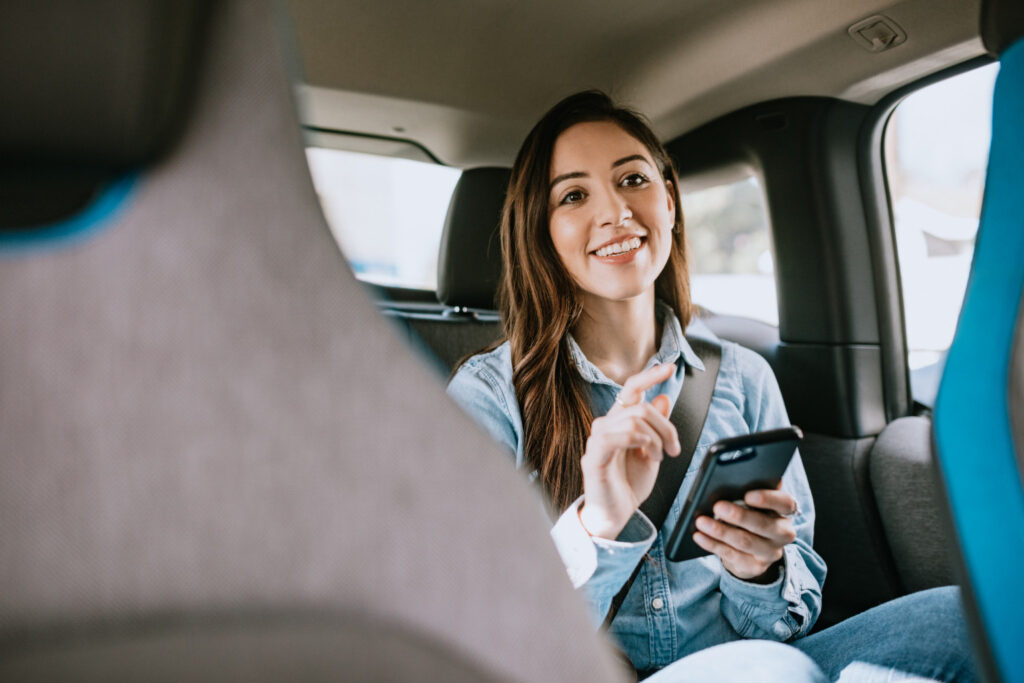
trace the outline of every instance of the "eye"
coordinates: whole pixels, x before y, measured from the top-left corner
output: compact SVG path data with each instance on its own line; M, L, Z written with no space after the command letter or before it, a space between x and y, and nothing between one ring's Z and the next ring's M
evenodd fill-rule
M573 204L581 202L585 197L584 193L580 190L576 189L568 192L563 196L558 205Z
M649 179L641 173L637 172L627 174L620 182L620 185L627 187L641 187L649 182Z

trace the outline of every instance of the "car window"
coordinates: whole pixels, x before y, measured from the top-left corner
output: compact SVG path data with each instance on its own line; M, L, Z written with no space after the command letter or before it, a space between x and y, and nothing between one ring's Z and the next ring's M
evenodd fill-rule
M691 289L694 302L718 314L737 315L756 319L775 325L779 324L768 214L763 190L757 176L750 172L728 182L687 191L698 179L681 180L682 207L690 249Z
M897 106L887 125L884 138L885 164L900 271L912 394L915 400L927 406L933 405L946 354L953 337L968 278L979 219L991 132L992 94L998 63L966 72L915 91Z
M435 290L438 248L449 201L461 171L443 165L321 147L307 147L307 157L312 177L326 220L357 277L376 284L414 289Z

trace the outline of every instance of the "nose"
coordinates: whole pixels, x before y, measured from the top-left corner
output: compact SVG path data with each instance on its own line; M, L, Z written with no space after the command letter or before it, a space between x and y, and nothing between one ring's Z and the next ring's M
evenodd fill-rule
M625 197L614 188L606 188L596 193L595 219L599 227L613 227L621 225L633 216L631 210Z

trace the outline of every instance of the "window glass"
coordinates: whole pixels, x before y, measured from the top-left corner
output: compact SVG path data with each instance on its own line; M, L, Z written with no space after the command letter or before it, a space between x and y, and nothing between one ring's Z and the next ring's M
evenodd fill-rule
M686 191L687 181L682 181L682 205L690 249L691 289L693 301L715 313L743 316L778 325L778 315L769 224L764 194L756 176L749 173L736 181L691 191Z
M438 249L445 216L451 195L461 172L445 166L403 159L317 147L307 147L307 157L312 177L326 220L357 277L377 284L435 291Z
M998 67L997 63L949 78L912 93L899 104L886 127L884 142L885 161L900 270L912 393L917 401L932 406L945 357L953 337L968 278L979 219L990 139L992 91Z

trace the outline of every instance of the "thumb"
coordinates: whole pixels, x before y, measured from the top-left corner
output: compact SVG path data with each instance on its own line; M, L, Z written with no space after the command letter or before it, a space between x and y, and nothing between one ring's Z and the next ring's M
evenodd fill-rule
M665 417L669 416L671 406L669 397L664 394L660 394L651 401L652 406Z

